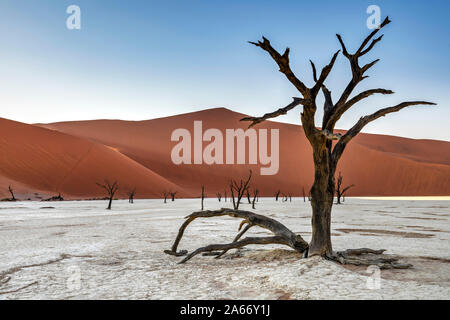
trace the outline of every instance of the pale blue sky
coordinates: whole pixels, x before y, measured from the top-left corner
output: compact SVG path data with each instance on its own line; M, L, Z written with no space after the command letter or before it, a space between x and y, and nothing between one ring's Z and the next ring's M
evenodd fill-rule
M370 98L347 113L337 125L346 130L361 116L386 106L406 100L426 99L438 103L437 107L415 107L378 120L367 127L364 131L410 137L449 140L450 62L450 1L417 1L332 1L272 0L182 1L16 0L0 0L0 38L2 42L0 53L0 116L29 123L105 118L141 120L215 107L226 107L245 114L259 115L287 104L298 94L277 70L272 60L258 48L247 44L248 40L257 40L264 34L279 51L290 46L292 67L300 78L310 86L312 81L309 59L313 59L320 69L340 46L334 34L341 33L348 47L352 51L370 31L366 28L367 5L379 5L383 17L388 14L393 22L384 29L385 37L365 60L382 59L369 73L370 77L358 90L381 87L395 91L395 95ZM340 55L327 85L338 96L350 77L348 61ZM67 30L66 25L66 8L73 3L81 7L81 30ZM299 124L299 108L278 120Z

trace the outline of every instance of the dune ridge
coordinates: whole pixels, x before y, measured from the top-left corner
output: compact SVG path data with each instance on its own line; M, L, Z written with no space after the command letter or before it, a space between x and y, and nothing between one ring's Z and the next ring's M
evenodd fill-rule
M313 167L311 149L301 127L297 125L267 121L259 125L254 129L280 129L280 170L275 176L259 176L259 165L174 165L170 159L171 150L176 143L170 141L171 132L178 128L192 129L194 120L202 120L204 130L215 128L221 130L239 128L246 129L248 124L238 121L245 115L223 108L214 108L185 114L156 119L140 121L102 120L76 121L29 125L0 118L2 139L0 150L2 154L0 174L0 196L7 197L7 185L11 183L23 194L60 192L69 198L89 198L103 194L93 182L106 177L116 178L125 189L136 185L138 198L161 197L163 190L177 190L179 196L187 197L198 196L201 184L206 186L208 195L214 197L216 192L224 192L230 178L240 178L246 176L250 168L254 171L253 186L257 186L262 196L271 196L278 189L285 193L300 196L304 187L307 193L313 181ZM344 177L344 184L356 184L348 196L450 196L450 142L431 140L420 140L398 137L362 133L350 143L338 167Z

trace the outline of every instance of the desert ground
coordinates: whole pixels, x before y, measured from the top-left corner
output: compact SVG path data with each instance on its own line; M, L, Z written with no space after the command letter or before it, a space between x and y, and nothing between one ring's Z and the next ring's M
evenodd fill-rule
M114 201L112 211L105 210L106 201L21 202L0 204L0 299L450 299L450 198L432 200L347 198L344 204L335 206L333 210L333 245L335 250L364 247L389 249L387 253L401 256L401 261L413 264L414 268L405 270L380 270L380 279L373 268L344 266L317 257L304 259L287 247L279 246L250 246L239 251L233 250L221 259L200 255L181 265L176 263L182 259L164 254L163 249L169 249L185 216L200 208L199 199L180 199L164 204L162 200L136 200L133 205L124 200ZM235 236L240 221L229 217L197 220L188 227L178 249L190 250L212 243L228 243ZM311 233L311 210L309 202L295 197L291 202L277 202L272 198L260 198L255 212L268 215L279 220L309 241ZM230 202L219 202L215 199L206 199L205 204L206 210L230 206ZM254 228L248 234L267 234L263 229ZM240 209L250 209L249 205L244 203Z

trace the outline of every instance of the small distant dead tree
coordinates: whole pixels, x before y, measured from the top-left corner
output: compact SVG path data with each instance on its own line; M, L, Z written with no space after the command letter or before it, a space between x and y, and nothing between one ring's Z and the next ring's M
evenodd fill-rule
M288 194L289 198L289 201L292 202L292 194Z
M201 195L201 209L203 212L204 208L204 198L206 197L205 192L205 188L203 184L201 187L202 192Z
M127 192L127 194L129 198L129 203L134 203L134 197L136 192L136 188L133 188L133 189Z
M227 192L225 189L224 194L224 201L227 202Z
M175 197L177 193L178 192L170 192L171 200L172 202L175 201Z
M221 255L228 250L252 244L284 244L303 254L304 257L319 256L344 264L365 265L375 265L382 269L391 268L410 268L412 265L397 263L398 259L391 257L379 257L385 250L375 250L364 248L333 252L331 240L331 214L336 189L335 180L336 169L346 147L361 131L368 124L386 115L417 105L436 105L426 101L409 101L381 109L369 115L361 117L350 129L343 134L334 132L336 124L346 112L363 100L375 94L393 94L393 91L379 88L362 91L352 96L359 84L369 76L365 73L379 61L378 59L361 66L361 58L370 52L382 39L383 35L375 37L391 21L387 18L363 40L361 45L352 53L348 51L341 36L336 35L341 47L343 56L348 60L351 71L350 79L341 93L337 95L337 102L333 101L331 92L325 83L341 50L335 51L329 63L318 73L314 63L310 60L314 82L311 87L304 83L293 71L290 64L290 48L281 53L275 49L267 38L251 43L269 54L276 64L277 68L296 89L301 97L294 97L292 102L284 107L259 117L247 117L240 120L250 122L250 127L269 119L283 115L298 106L302 106L301 118L302 128L311 147L314 164L314 181L310 193L312 212L312 233L310 243L305 242L300 235L295 234L282 224L271 218L245 211L225 209L210 211L195 212L186 217L186 221L182 226L169 254L180 255L188 252L176 252L178 244L187 225L196 218L227 216L243 219L241 225L248 224L231 243L211 245L195 250L184 258L181 263L200 253L222 250ZM274 237L249 237L239 240L246 231L256 225L274 232ZM321 123L316 125L317 98L320 93L324 95L323 115Z
M164 204L165 203L167 203L167 197L169 196L169 192L165 191L163 191Z
M17 201L17 199L15 197L12 186L10 184L8 188L8 189L11 195L11 201Z
M219 202L221 202L222 196L223 195L219 192L217 193L216 194L216 195L218 199Z
M117 181L115 181L111 184L107 179L106 181L105 179L104 184L96 183L97 185L107 191L108 196L109 200L108 207L105 209L110 210L111 208L113 198L119 187Z
M351 188L355 186L354 184L348 186L342 189L342 186L343 178L341 174L341 172L339 172L339 173L336 185L336 194L337 200L336 204L341 204L341 198L343 198L344 197L346 192Z
M49 202L54 201L64 201L64 199L61 195L59 192L57 196L53 196L49 198L46 199L42 199L41 201L45 201Z
M306 202L306 198L305 191L304 187L302 188L303 198L304 202Z
M247 180L243 180L241 179L239 183L235 180L231 180L230 182L230 186L231 196L233 204L233 209L238 210L242 198L246 192L249 186L250 181L252 176L252 170L250 170L249 173Z
M277 202L281 193L280 189L279 191L278 189L275 193L275 199Z
M255 209L255 203L257 200L259 191L258 189L254 189L253 196L252 205L252 209Z

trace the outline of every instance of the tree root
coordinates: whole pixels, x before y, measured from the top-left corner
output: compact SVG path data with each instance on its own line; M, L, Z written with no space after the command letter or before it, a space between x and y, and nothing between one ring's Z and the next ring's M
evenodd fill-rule
M361 248L359 249L350 249L343 251L333 252L333 254L326 257L328 259L345 265L349 264L359 266L367 266L374 265L382 269L406 269L414 267L410 264L396 263L399 259L395 257L391 257L381 256L386 250L385 249L375 250L367 248Z
M165 250L164 253L176 256L186 255L188 252L184 250L176 252L185 230L189 224L197 218L204 218L226 216L243 219L239 227L238 234L231 243L225 244L214 244L199 248L186 256L180 263L184 263L196 255L201 253L209 255L215 255L217 259L225 254L228 250L243 247L252 244L281 244L286 245L301 253L307 251L309 245L301 236L294 233L278 221L264 216L247 211L223 208L219 210L209 211L211 210L195 212L185 218L187 219L181 226L171 250ZM271 237L249 237L239 240L250 228L256 226L269 230L275 235ZM241 232L240 230L244 224L247 224Z

